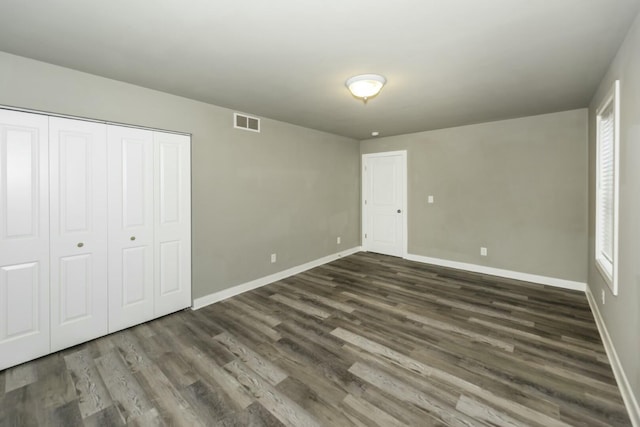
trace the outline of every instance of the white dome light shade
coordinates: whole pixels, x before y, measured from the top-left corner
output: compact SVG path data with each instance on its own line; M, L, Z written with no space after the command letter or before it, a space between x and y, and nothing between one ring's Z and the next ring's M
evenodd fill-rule
M369 98L377 95L380 91L386 82L385 77L375 74L364 74L355 76L348 79L345 84L352 94L356 97L361 98L365 101Z

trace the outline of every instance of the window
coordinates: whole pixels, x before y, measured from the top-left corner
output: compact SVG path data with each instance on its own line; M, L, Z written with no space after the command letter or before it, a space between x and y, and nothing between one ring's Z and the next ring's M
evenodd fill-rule
M614 294L617 295L617 252L618 216L619 122L619 100L620 84L618 79L596 112L596 143L597 147L596 172L596 242L595 252L596 265Z

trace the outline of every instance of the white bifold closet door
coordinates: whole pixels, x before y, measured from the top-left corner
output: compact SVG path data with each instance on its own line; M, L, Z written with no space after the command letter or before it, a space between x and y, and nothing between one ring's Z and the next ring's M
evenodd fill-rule
M190 136L9 110L0 108L0 370L188 307L191 302Z
M109 235L109 256L108 269L109 291L109 333L152 319L154 315L154 204L153 161L154 151L153 132L147 130L116 126L107 126L108 161Z
M191 305L191 279L190 174L190 137L185 135L154 132L155 154L155 178L154 182L155 206L154 232L155 236L155 266L154 270L155 284L154 315L157 317L171 313Z
M49 180L48 165L48 116L0 110L0 370L49 353L50 345L49 318L49 215L48 184Z
M51 351L57 351L106 334L108 330L107 283L107 206L106 125L85 121L50 117L49 125L50 173L51 299Z
M191 294L190 141L189 136L116 126L107 126L109 199L109 331L113 332L188 307L191 303Z

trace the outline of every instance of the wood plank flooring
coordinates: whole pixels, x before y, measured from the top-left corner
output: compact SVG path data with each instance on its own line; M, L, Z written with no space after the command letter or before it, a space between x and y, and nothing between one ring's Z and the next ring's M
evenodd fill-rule
M187 310L0 372L0 426L81 426L159 425L180 426L494 426L626 426L630 424L588 304L582 293L430 266L370 253L359 253L194 312Z

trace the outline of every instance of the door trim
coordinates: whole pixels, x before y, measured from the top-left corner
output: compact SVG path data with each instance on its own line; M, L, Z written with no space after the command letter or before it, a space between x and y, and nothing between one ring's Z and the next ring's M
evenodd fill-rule
M400 155L402 168L402 195L403 199L402 206L402 214L403 228L402 237L403 241L402 246L402 258L406 258L408 254L408 204L407 173L407 150L399 150L397 151L382 152L362 154L361 161L361 244L363 251L368 251L367 241L365 237L365 232L367 224L367 206L365 203L365 192L367 181L365 170L367 160L372 158L394 156Z

